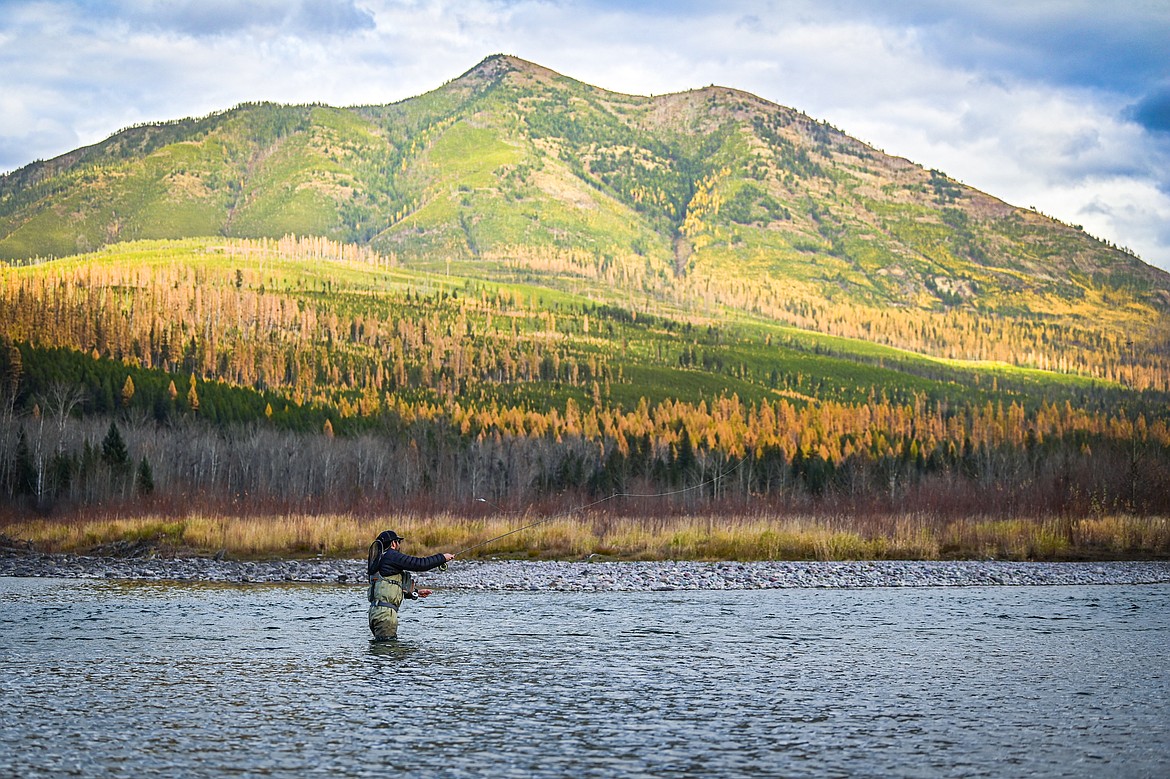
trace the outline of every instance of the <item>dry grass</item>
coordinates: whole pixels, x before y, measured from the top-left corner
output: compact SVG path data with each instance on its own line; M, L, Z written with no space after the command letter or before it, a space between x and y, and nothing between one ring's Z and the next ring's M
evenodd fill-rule
M194 515L177 518L149 517L11 521L0 525L0 532L11 542L30 543L40 551L109 554L148 548L160 554L203 555L221 551L234 558L299 557L363 557L371 539L383 529L394 528L408 539L406 551L418 554L469 549L463 557L579 559L594 555L616 559L781 560L929 559L982 558L1037 560L1170 558L1170 519L1119 515L1075 520L1063 518L999 520L977 518L946 522L918 515L871 518L731 517L640 518L601 516L540 518L533 516L477 519L441 514L429 516L393 515L377 518L331 515L240 517ZM513 532L535 521L537 526Z
M1008 559L1127 559L1150 558L1165 559L1170 556L1170 518L1161 517L1145 518L1123 515L1114 515L1098 518L988 521L966 525L957 522L951 529L948 539L956 550L971 556L990 556Z

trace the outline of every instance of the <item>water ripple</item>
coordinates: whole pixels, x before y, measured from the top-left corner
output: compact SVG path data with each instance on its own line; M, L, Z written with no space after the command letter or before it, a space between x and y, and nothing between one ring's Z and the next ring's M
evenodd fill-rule
M370 643L361 594L341 586L219 585L0 579L0 770L19 776L260 775L384 776L388 766L410 763L413 772L451 776L583 777L786 776L1153 776L1170 774L1170 660L1170 586L837 590L664 593L443 592L403 609L401 640Z

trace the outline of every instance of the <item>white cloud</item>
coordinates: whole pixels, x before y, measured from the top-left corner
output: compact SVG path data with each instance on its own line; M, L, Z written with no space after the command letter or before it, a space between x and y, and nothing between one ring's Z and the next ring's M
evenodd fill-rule
M1170 243L1170 195L1149 184L1122 178L1093 180L1080 190L1073 190L1069 193L1070 207L1074 208L1078 223L1084 224L1087 231L1099 237L1115 234L1131 235L1133 243L1118 242L1132 249L1139 243Z
M974 85L957 98L930 108L909 95L890 112L879 115L857 110L841 120L857 134L890 152L942 170L953 177L1015 205L1034 208L1069 223L1082 224L1091 234L1137 251L1150 263L1170 269L1170 242L1163 226L1170 223L1170 199L1164 189L1168 159L1157 141L1134 124L1118 119L1117 106L1098 95L1070 90L1062 93L1019 85Z

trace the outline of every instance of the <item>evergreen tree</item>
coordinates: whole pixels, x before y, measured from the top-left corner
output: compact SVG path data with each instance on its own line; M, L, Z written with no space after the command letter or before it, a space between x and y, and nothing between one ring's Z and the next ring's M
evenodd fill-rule
M169 418L173 403L164 393L159 393L154 396L153 407L153 413L154 419L158 422L165 422Z
M111 376L107 375L101 379L97 392L95 394L95 407L98 412L103 413L112 412L116 410L115 395Z
M35 494L36 489L36 469L25 431L21 429L19 433L15 456L12 493L17 496Z
M153 493L154 489L154 483L152 471L148 461L145 456L141 458L136 475L136 487L137 493L141 496L147 496Z
M20 385L23 372L23 358L22 354L15 344L5 339L0 342L0 391L10 402L15 400Z
M123 471L128 468L130 461L129 454L120 432L112 420L109 429L101 444L101 455L103 462L116 471Z
M689 433L684 425L680 430L679 441L677 451L673 465L672 482L677 483L685 483L696 461Z
M57 496L67 493L72 483L73 477L79 466L75 455L60 450L51 459L49 467L49 476L52 493Z

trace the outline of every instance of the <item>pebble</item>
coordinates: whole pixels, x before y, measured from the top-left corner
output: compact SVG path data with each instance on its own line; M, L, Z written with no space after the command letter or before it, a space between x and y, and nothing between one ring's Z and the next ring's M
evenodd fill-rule
M416 575L420 586L447 589L510 591L654 591L727 589L1019 586L1154 584L1170 583L1170 561L1066 563L983 561L732 562L661 561L657 562L458 560L449 564L447 571L431 571ZM29 551L0 550L0 576L93 579L230 582L334 582L365 587L365 561L332 559L243 561L203 558L145 559L43 554Z

